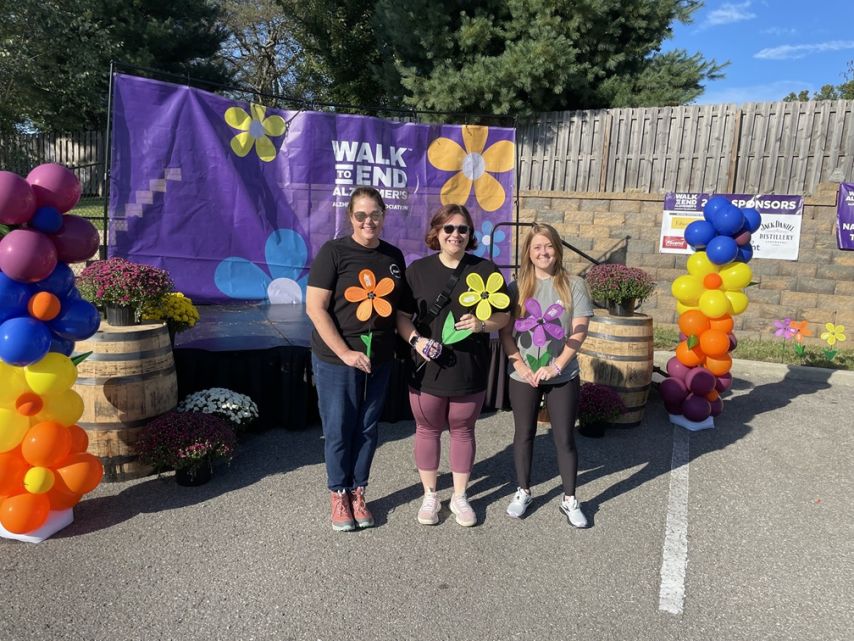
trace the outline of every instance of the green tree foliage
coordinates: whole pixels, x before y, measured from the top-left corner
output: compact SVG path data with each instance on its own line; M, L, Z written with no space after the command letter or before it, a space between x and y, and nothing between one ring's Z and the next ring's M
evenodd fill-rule
M791 92L782 99L786 102L800 101L804 102L812 100L818 101L825 100L854 100L854 60L848 61L848 69L844 76L844 82L838 85L828 84L823 85L818 91L814 92L810 99L809 90L801 90L799 93Z

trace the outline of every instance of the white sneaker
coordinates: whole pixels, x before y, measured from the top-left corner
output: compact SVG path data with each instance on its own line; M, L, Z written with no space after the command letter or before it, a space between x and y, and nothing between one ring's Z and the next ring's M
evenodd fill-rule
M469 503L465 493L460 495L454 495L449 504L450 509L456 516L456 520L459 525L466 527L474 526L477 522L476 515Z
M513 518L521 518L525 513L528 507L532 502L532 497L530 492L526 492L523 488L518 487L513 499L508 506L506 510L507 515Z
M569 523L576 528L586 528L588 524L587 520L580 507L579 503L574 496L564 496L564 498L560 504L560 509L567 517Z
M423 525L436 525L438 522L438 517L441 507L441 503L436 492L426 491L420 508L417 517L418 522Z

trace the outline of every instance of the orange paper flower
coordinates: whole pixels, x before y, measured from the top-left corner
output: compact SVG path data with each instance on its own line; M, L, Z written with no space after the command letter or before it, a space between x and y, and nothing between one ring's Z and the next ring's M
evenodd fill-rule
M789 326L796 331L795 338L799 343L802 342L804 337L808 337L813 335L813 331L808 328L808 321L804 320L805 321L791 321Z
M392 305L381 297L392 292L395 285L393 280L387 276L378 282L370 269L364 269L359 272L358 280L362 286L351 286L346 289L344 295L347 301L359 304L355 316L361 321L367 321L370 317L373 310L380 316L387 317L392 314Z

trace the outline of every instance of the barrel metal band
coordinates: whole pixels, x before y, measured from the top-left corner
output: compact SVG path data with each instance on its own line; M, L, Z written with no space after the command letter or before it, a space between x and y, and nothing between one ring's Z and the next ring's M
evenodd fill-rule
M652 355L634 356L615 355L602 353L595 351L588 351L582 347L579 353L588 356L607 361L638 362L643 362L647 361L652 362Z
M652 327L652 319L648 316L639 318L623 317L612 317L598 316L594 315L591 319L591 322L598 322L608 324L631 325L639 326L648 324Z
M644 343L651 342L653 338L651 335L647 336L621 336L591 331L588 331L587 338L600 338L615 342L635 342Z
M165 346L152 350L132 352L108 353L92 353L86 359L86 361L106 361L143 360L160 356L164 356L172 352L171 346Z
M109 382L120 383L128 383L145 381L161 377L175 373L175 367L173 363L168 368L143 374L120 376L90 377L82 377L77 379L76 384L81 385L101 385Z
M152 418L144 418L131 421L124 421L108 423L86 422L78 422L77 425L84 429L100 431L117 430L132 428L142 427L151 422Z
M165 325L147 330L123 333L121 332L99 332L88 338L84 342L125 342L153 337L162 334L168 337L168 331Z

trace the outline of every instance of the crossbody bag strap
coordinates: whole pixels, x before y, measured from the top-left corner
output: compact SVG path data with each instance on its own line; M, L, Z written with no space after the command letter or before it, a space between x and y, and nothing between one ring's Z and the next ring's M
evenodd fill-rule
M424 326L429 326L432 322L439 314L444 307L450 300L451 293L459 280L466 262L467 254L464 253L457 266L452 273L445 287L432 304L424 316L420 318L415 318L417 323Z

